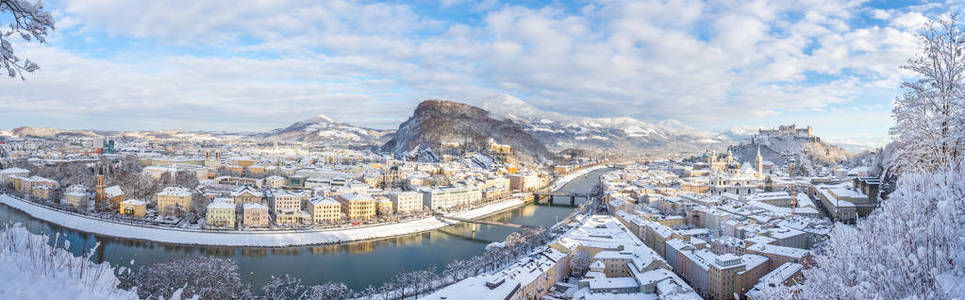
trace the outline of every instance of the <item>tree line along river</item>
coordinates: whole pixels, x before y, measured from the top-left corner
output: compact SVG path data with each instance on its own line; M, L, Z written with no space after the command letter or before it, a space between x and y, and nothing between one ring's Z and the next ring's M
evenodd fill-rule
M175 257L197 255L209 255L233 258L237 261L243 282L253 281L255 287L259 288L274 275L279 276L287 273L302 279L304 284L311 285L332 281L341 282L356 290L361 290L369 285L378 286L400 272L425 269L433 265L441 271L452 260L464 259L481 254L490 242L501 241L518 229L491 225L458 224L426 232L376 240L334 245L305 246L276 248L197 246L175 245L106 237L73 230L32 217L18 210L0 204L0 223L6 224L21 223L30 231L47 235L52 238L59 233L61 241L69 241L69 250L76 255L88 253L97 245L92 259L98 262L106 261L115 266L134 267L165 261ZM552 206L541 204L530 204L489 216L483 219L526 225L550 226L567 216L573 209L567 201L558 201L564 205ZM559 190L565 193L588 193L599 181L599 175L613 169L599 169L574 179Z

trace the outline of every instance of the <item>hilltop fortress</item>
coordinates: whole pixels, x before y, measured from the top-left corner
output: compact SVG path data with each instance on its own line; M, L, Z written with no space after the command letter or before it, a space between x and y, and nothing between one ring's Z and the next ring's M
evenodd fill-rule
M803 164L810 169L813 162L824 164L844 160L847 156L847 152L840 148L823 142L820 137L814 135L813 126L799 127L795 124L790 125L782 125L774 129L759 129L758 133L747 139L739 145L730 147L728 151L732 152L737 161L751 163L755 163L759 154L768 165L773 164L777 167L787 166L792 160L796 160L799 165Z
M776 129L759 129L759 133L751 137L750 144L769 144L771 139L792 140L799 140L807 142L820 142L820 138L813 135L813 126L807 126L799 129L795 123L791 125L781 125Z

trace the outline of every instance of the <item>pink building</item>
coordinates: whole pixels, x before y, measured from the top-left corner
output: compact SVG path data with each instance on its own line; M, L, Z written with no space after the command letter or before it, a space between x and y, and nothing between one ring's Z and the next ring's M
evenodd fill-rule
M268 207L262 204L258 203L243 203L243 221L242 226L247 227L267 227L269 219L268 214Z

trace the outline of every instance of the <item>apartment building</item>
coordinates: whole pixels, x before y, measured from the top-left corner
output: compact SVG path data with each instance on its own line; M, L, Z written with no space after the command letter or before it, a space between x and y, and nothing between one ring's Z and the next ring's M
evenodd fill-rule
M242 217L242 226L251 228L260 227L267 227L269 224L269 220L268 207L263 204L257 203L244 203L242 206L243 219ZM224 199L227 200L232 200L232 204L234 199Z
M156 206L159 214L164 215L181 215L190 209L192 193L188 189L181 187L174 186L165 188L156 195ZM104 192L107 192L109 197L111 188L109 188Z
M344 215L350 220L370 220L374 218L376 214L376 207L374 199L368 195L357 193L342 193L337 196L336 200L341 204Z
M236 206L232 200L228 198L217 198L206 207L206 226L213 227L234 228L236 219L235 214L236 210Z
M423 207L423 194L415 191L406 191L404 192L396 191L385 194L392 202L394 211L399 214L408 214L422 211Z
M269 202L272 214L278 214L281 210L286 209L290 210L301 211L303 202L308 199L308 193L301 191L291 191L280 189L272 190L271 195L269 198Z
M306 205L307 211L311 216L314 223L337 223L341 221L343 217L342 207L341 203L332 198L324 197L316 197L307 201Z

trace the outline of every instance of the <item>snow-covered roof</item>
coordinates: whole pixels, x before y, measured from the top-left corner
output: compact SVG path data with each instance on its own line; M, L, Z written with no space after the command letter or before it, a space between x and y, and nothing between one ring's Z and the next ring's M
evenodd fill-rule
M191 196L191 192L187 189L182 187L174 186L170 187L168 187L164 188L160 193L159 191L158 195L172 196L181 197Z
M232 202L214 201L208 205L207 209L227 209L234 210L236 205Z
M129 199L121 202L122 204L131 205L138 205L136 206L146 205L146 202L141 200L133 199Z
M237 188L232 191L231 196L234 197L243 196L241 195L247 194L258 197L262 197L263 193L249 186L245 185Z
M781 284L788 279L803 269L803 265L798 263L786 262L769 273L759 279L758 284Z
M56 184L57 183L55 180L35 175L36 176L29 177L28 179L33 182L38 183L42 182L45 183L52 183Z
M317 197L310 200L310 202L314 205L339 205L341 204L337 201L328 197Z
M124 195L124 193L118 185L114 185L114 186L109 187L104 190L105 195L110 198L114 198L115 197Z
M259 203L244 203L243 205L243 209L246 210L263 209L267 210L268 207L266 205Z
M343 193L339 195L339 197L345 200L350 202L359 201L372 200L372 199L369 195L365 194L357 193Z
M759 244L761 243L748 246L746 250L756 251L762 253L787 257L797 258L800 259L808 255L811 251L802 249L775 245L765 244Z
M6 169L0 170L0 174L6 175L21 174L29 174L29 171L25 169L15 167L11 167Z

